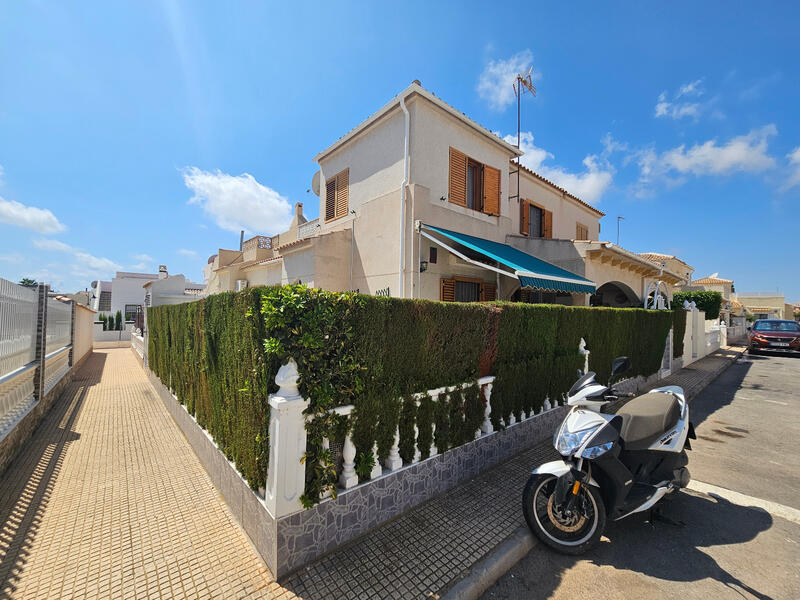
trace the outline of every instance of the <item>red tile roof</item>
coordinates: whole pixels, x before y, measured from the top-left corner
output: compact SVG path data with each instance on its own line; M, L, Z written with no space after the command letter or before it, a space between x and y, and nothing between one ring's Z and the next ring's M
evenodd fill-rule
M521 170L529 174L572 199L584 206L590 209L602 217L606 214L590 204L582 200L565 189L559 186L530 169L520 164ZM511 163L512 167L516 167L517 163L512 161Z

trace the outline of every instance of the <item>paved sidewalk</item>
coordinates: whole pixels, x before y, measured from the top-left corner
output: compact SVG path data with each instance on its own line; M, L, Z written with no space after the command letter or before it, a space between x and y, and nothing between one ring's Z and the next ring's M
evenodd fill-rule
M0 598L225 598L270 597L268 588L278 586L237 524L128 348L94 351L23 450L0 479Z
M646 387L643 391L669 385L680 385L684 390L687 400L691 401L698 394L723 371L742 355L745 350L745 346L727 346L691 364L672 375Z

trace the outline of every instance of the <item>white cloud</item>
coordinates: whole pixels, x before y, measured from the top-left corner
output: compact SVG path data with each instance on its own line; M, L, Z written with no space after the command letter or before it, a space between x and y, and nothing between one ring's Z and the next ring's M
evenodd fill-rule
M775 160L768 154L768 139L778 133L775 125L770 124L733 138L721 145L714 139L688 147L683 145L659 153L653 146L632 152L625 158L625 163L635 162L639 169L639 180L634 186L634 194L640 197L651 195L656 184L671 187L684 183L687 176L724 176L739 172L750 173L761 173L775 166Z
M154 262L155 259L148 255L146 254L142 253L140 254L136 254L132 256L136 260L144 262Z
M195 194L188 203L201 205L203 210L212 217L220 228L230 231L238 232L243 229L250 233L276 234L287 229L293 217L293 211L289 201L274 190L261 184L251 175L246 173L236 176L218 171L212 172L204 171L196 167L189 167L183 170L184 183Z
M543 164L547 161L555 158L553 154L535 145L533 133L529 132L522 132L520 148L526 153L521 157L521 161L524 166L532 170L585 201L594 204L598 202L611 185L613 180L614 169L608 159L609 155L616 151L624 149L624 145L617 143L608 135L603 141L604 149L599 155L589 154L583 159L584 171L573 173L561 167ZM516 144L516 136L508 135L503 138L509 143Z
M515 99L513 88L514 79L518 73L526 74L533 63L533 56L530 50L526 49L505 60L489 61L478 79L477 89L479 96L488 102L490 107L494 110L502 110L509 106Z
M197 252L187 249L179 249L177 252L182 255L190 258L194 258L197 256Z
M687 149L682 145L666 152L661 157L661 162L667 170L673 170L683 174L706 175L726 175L737 171L755 173L761 172L774 166L775 160L767 154L769 137L778 134L775 125L771 124L758 129L754 129L747 134L733 138L725 144L719 146L715 140L710 140Z
M787 155L789 162L790 171L788 179L781 188L784 191L794 187L800 185L800 146L798 146Z
M665 117L677 120L687 117L690 117L696 120L707 105L702 103L691 101L677 101L682 98L693 97L700 97L705 93L702 87L703 79L699 79L680 86L677 92L675 92L670 101L666 92L662 92L659 96L655 108L655 118Z
M64 231L66 228L49 209L44 209L32 206L28 206L16 201L8 200L0 197L0 222L33 230L41 234L51 234Z
M149 269L150 268L150 264L145 262L142 262L131 265L131 269L136 272L139 271L144 271Z
M34 246L40 249L65 253L73 256L75 261L71 266L72 274L79 277L90 277L110 275L114 272L123 268L122 266L107 258L97 257L60 241L48 238L39 238L33 240Z
M0 254L0 262L4 262L8 263L15 264L23 262L24 258L21 254L17 252L5 254Z

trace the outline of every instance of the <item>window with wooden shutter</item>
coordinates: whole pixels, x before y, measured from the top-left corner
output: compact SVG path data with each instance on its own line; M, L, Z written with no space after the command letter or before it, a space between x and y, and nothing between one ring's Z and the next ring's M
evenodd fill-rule
M348 214L349 196L349 169L345 169L336 175L326 181L325 214L325 220L328 221L340 218Z
M501 175L501 171L489 166L484 166L484 212L491 215L500 215Z
M551 239L553 237L552 226L552 212L545 209L543 219L543 238Z
M589 238L588 231L588 227L577 222L576 227L576 240L588 240Z
M441 278L440 297L441 300L447 302L455 302L455 280L451 279Z
M495 284L489 283L483 283L481 289L481 301L495 301L497 298L497 288Z
M451 147L449 151L449 176L448 199L451 203L491 215L500 216L501 183L501 171L472 159L463 153Z
M450 149L449 180L449 201L455 204L466 207L467 205L466 195L467 189L467 156L451 147Z

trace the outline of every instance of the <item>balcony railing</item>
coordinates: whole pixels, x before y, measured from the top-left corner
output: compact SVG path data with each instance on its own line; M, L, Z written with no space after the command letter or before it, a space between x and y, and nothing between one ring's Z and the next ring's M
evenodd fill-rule
M246 240L243 244L243 250L246 251L257 249L273 249L272 241L272 237L258 235Z

